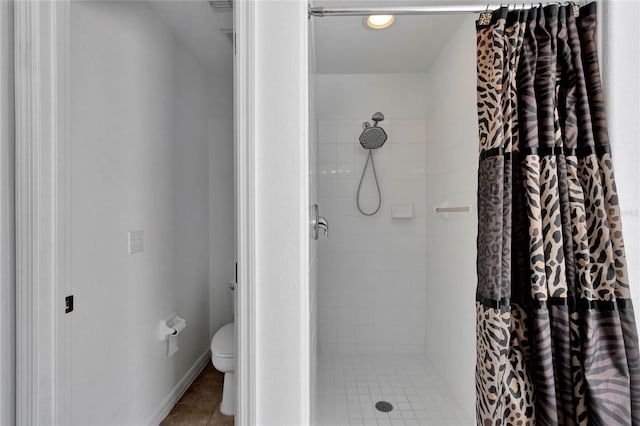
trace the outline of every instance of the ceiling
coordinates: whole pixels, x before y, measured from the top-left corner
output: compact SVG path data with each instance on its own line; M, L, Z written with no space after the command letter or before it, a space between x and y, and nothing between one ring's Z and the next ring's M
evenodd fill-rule
M232 12L228 9L216 10L205 0L191 1L169 0L167 1L149 1L148 4L155 10L174 33L214 75L223 76L231 76L233 71L232 44L222 30L232 29Z
M365 28L362 17L315 17L310 20L315 40L316 70L321 74L424 73L428 71L446 43L462 25L472 25L474 17L467 15L397 16L394 24L386 30L376 31ZM232 74L232 45L222 30L232 28L232 12L227 9L214 9L208 1L200 0L192 1L169 0L147 2L213 74L228 77ZM355 7L378 6L382 7L398 5L406 6L433 3L443 4L444 0L311 0L312 6L335 7ZM474 3L480 0L456 0L456 4L465 3Z
M447 42L462 25L473 25L473 17L469 15L427 15L415 16L403 15L396 17L395 23L387 29L375 31L365 27L363 17L337 16L312 18L312 30L315 37L316 71L321 74L359 74L382 73L423 73L427 72ZM314 0L311 5L322 7L338 7L391 6L395 5L409 6L413 4L428 4L429 0L418 3L410 1L384 1L378 0L356 1Z

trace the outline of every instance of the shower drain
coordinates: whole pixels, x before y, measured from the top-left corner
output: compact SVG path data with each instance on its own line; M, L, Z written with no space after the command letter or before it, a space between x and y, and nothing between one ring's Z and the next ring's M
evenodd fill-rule
M387 413L393 410L393 405L390 403L386 401L380 401L375 404L375 407L378 411Z

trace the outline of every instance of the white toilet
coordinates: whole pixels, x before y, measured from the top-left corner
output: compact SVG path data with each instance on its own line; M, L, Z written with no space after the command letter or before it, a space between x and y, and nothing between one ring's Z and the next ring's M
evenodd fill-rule
M236 391L235 368L236 349L235 334L235 322L232 322L221 327L214 336L211 344L212 362L215 368L224 374L223 395L220 410L224 415L235 415L235 397ZM233 294L233 312L235 321L235 285L231 283L229 287Z

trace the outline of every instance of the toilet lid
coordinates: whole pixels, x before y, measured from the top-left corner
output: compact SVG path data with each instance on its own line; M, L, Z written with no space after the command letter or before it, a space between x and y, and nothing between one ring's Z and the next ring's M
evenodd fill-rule
M211 351L213 355L220 357L235 357L236 352L235 347L235 325L233 322L222 327L213 337L211 345Z

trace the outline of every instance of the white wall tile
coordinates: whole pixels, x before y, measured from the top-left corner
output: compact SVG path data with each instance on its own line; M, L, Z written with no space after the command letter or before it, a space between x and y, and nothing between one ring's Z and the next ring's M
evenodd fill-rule
M427 140L426 125L424 119L402 120L394 119L393 123L394 134L393 141L395 143L423 144Z
M318 140L319 144L336 143L336 124L334 120L319 120L318 129L319 130L318 135Z
M427 216L427 267L429 278L427 285L426 355L442 374L446 385L463 407L466 413L473 413L474 394L475 334L474 304L476 280L475 269L477 221L475 213L451 214L448 219L434 212L434 208L447 202L451 205L475 205L477 176L477 128L474 51L475 47L473 26L471 20L462 27L445 48L430 73L433 104L427 120ZM447 99L448 107L444 108L440 102ZM442 327L442 322L446 317L447 327Z
M426 79L407 79L403 76L319 76L319 121L321 143L337 144L335 155L327 152L320 175L320 203L330 223L330 241L322 241L319 250L319 311L327 310L331 314L319 316L318 328L328 327L328 331L320 333L322 351L392 354L431 352L439 359L446 357L442 344L450 352L454 343L432 330L440 325L452 294L467 294L473 285L475 223L468 216L445 221L432 210L441 201L474 203L477 160L475 103L473 116L461 127L451 109L438 108L438 101L448 97L447 91ZM367 157L367 151L361 148L358 141L363 121L368 121L377 109L388 118L380 124L390 136L387 143L373 153L383 198L380 212L372 217L361 216L356 207L355 198L359 179ZM361 193L361 201L366 210L377 205L377 194L369 167ZM358 101L353 88L362 86L366 83L374 91L379 90L382 102L374 106ZM391 219L391 206L395 203L413 203L415 217L407 221ZM451 272L451 262L460 252L467 266ZM463 314L461 318L461 330L466 330L474 319ZM425 100L428 96L436 107L431 116ZM422 81L408 91L407 81ZM458 356L461 363L465 362L466 353ZM439 97L433 97L426 90L437 93ZM458 246L460 242L466 245L464 251ZM472 86L470 94L473 98L476 92ZM446 79L444 72L437 78ZM461 103L468 98L460 95ZM437 267L437 275L430 269Z
M358 142L358 138L362 129L362 122L351 120L339 120L336 125L336 142L340 144L347 144L352 145Z
M337 160L337 143L326 143L319 145L318 151L318 158L321 164L334 164Z

